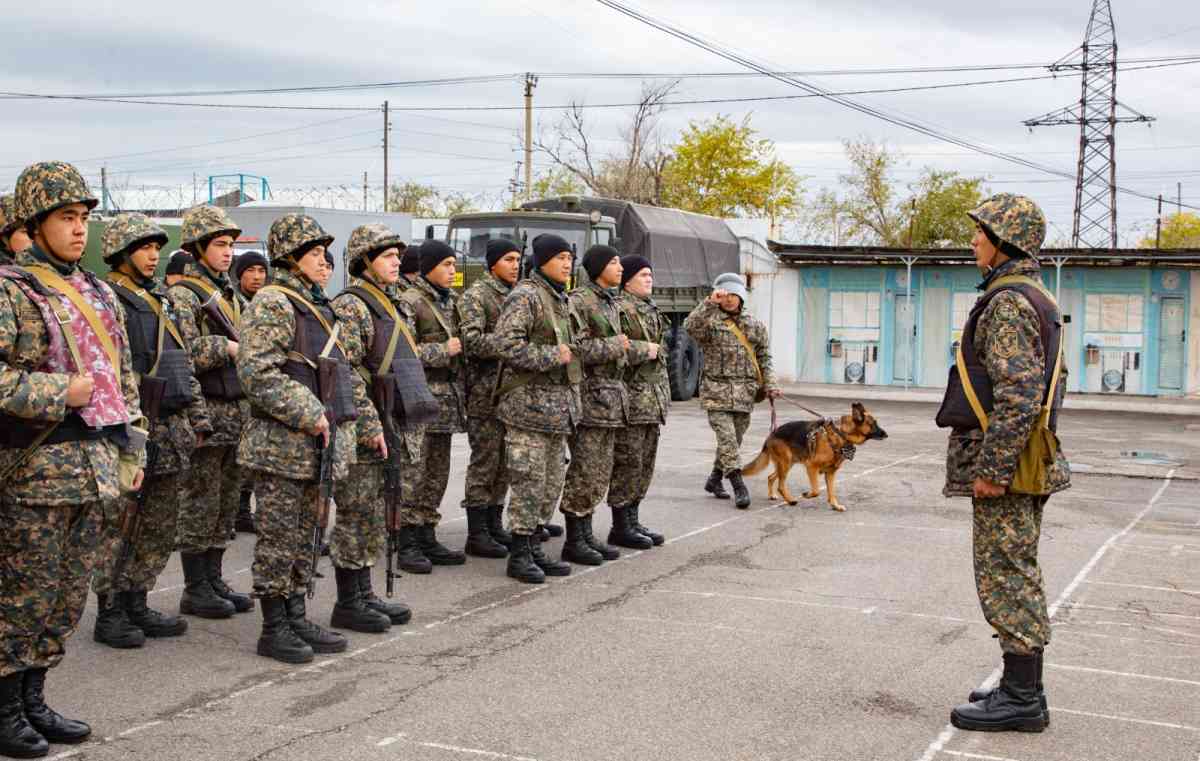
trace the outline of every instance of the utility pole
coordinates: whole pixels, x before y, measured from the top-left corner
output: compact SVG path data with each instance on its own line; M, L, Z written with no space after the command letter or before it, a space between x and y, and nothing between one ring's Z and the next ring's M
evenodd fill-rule
M525 182L524 193L528 196L532 188L532 135L533 91L537 84L538 79L533 73L526 73L524 85L524 99L525 113L524 157L525 169L524 178Z
M102 166L101 171L101 192L102 190L101 207L103 212L107 213L109 209L108 202L109 198L107 182L107 176L106 167Z
M513 178L510 181L510 191L512 196L511 207L513 209L517 208L517 198L520 185L519 179L521 166L522 162L518 161L515 165Z
M389 154L389 133L390 129L389 114L389 103L385 100L383 104L383 118L384 122L383 141L383 212L388 212Z
M365 213L368 209L368 172L364 170L363 177L363 210Z
M1156 237L1155 248L1156 250L1161 248L1161 238L1162 216L1163 197L1161 193L1158 196L1158 203L1156 225Z

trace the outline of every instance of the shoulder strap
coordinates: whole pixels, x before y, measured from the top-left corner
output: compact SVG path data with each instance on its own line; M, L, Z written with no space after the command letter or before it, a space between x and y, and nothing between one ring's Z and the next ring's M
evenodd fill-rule
M546 313L546 319L550 322L558 342L561 345L569 343L568 338L563 332L562 327L556 318L554 304L549 294L544 287L534 286L535 289Z
M980 424L982 430L986 432L988 428L988 417L970 381L963 353L963 341L960 340L956 353L956 366L964 392L970 405Z
M220 309L235 327L240 324L240 305L235 297L232 306L214 285L204 279L192 276L186 276L177 283L186 287L198 296L203 301L216 295L216 303Z
M158 367L164 344L164 331L169 332L180 347L185 347L186 344L174 323L165 317L160 302L153 294L138 286L133 280L123 273L117 272L110 272L108 278L117 287L122 288L146 302L155 314L158 320L158 327L156 357L154 365L149 371L149 375L154 375Z
M317 319L327 333L329 338L319 356L326 357L335 344L345 357L345 351L338 339L340 325L332 325L316 307L305 299L297 292L285 286L274 284L264 286L263 290L273 290L284 294L293 305L305 309Z
M457 335L451 328L440 309L438 309L426 295L416 288L411 288L405 292L405 296L411 304L416 301L422 302L433 314L435 319L446 333L448 337L454 337ZM408 296L411 292L412 296Z
M109 361L119 382L121 369L120 356L112 339L95 310L82 296L76 288L51 268L40 265L29 265L26 269L46 288L67 298L79 311L92 329ZM74 334L70 327L70 315L58 305L53 305L53 309L62 329L69 350L78 372L84 372L84 366Z
M739 342L747 351L755 369L760 386L764 384L764 377L757 359L755 351L742 330L736 324L733 320L726 320L725 325L734 335Z
M414 337L410 332L395 307L385 293L372 283L364 281L361 286L357 286L346 289L346 293L351 293L360 298L370 307L373 302L377 310L387 315L394 322L394 328L384 355L380 370L384 371L391 367L398 342L398 337L403 334L414 356L418 356L418 348Z

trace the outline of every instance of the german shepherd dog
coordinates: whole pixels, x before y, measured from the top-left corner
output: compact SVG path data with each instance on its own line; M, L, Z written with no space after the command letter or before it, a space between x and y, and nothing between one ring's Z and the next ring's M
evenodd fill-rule
M774 464L774 471L768 478L768 498L776 499L776 491L791 506L799 503L789 492L786 481L790 468L796 463L804 463L811 488L802 497L817 498L820 492L818 474L824 474L829 506L836 511L844 511L845 507L838 501L835 486L836 473L845 462L853 458L854 448L869 439L883 440L888 435L861 403L856 402L851 405L851 413L837 420L795 421L779 426L766 440L759 455L742 469L745 476L753 476L764 470L768 464Z

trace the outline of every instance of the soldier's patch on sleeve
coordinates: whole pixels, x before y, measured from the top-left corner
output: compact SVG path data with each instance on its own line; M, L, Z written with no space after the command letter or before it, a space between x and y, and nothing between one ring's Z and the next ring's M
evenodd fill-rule
M997 334L994 343L994 351L999 358L1006 359L1010 359L1018 354L1020 346L1020 340L1018 330L1013 326L1007 325L1002 327ZM1013 309L1015 314L1016 308L1010 305L1004 304L1000 304L997 311L1007 307Z
M1012 301L1006 300L1000 300L997 304L993 317L1003 320L1013 320L1019 317L1019 311L1017 306Z

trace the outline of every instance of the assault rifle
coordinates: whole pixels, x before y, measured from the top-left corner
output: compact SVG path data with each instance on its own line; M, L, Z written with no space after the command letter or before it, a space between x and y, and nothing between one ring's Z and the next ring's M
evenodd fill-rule
M395 424L395 376L390 374L373 377L371 391L373 400L382 423L388 455L384 468L384 491L387 538L386 545L386 595L393 598L395 581L400 576L395 571L394 563L399 551L399 532L400 528L399 507L401 499L401 482L400 449L403 445Z
M319 458L318 477L318 495L316 507L316 520L313 533L310 559L311 571L307 586L307 595L310 599L315 596L316 578L325 578L318 571L322 543L325 529L328 523L330 504L334 497L334 459L336 447L337 426L334 422L330 410L336 385L336 361L323 357L318 360L318 387L321 391L322 402L325 406L325 416L329 427L328 444L324 443L323 437L315 437L314 444Z
M216 301L222 297L219 291L214 291L209 298L201 304L201 309L215 324L219 325L228 339L237 342L239 341L238 330L232 323L222 310Z
M113 570L112 583L113 587L109 605L116 604L116 592L124 572L132 558L135 542L141 530L141 522L149 492L148 484L159 458L160 448L153 436L154 427L158 420L167 384L165 380L149 375L142 375L139 387L141 409L148 422L147 429L149 433L145 444L147 458L141 487L135 496L127 500L126 508L122 515L121 530L121 543Z

